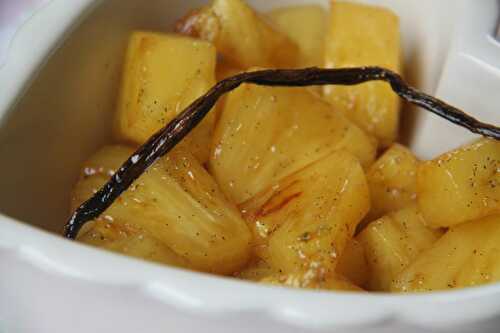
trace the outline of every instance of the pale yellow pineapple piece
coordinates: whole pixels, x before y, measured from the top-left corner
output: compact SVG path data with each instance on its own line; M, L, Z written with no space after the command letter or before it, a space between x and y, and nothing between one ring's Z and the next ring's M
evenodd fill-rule
M368 289L375 291L388 291L391 284L399 273L413 261L419 254L432 246L439 238L443 233L439 230L434 230L426 227L422 216L417 210L414 204L409 207L383 217L373 222L366 227L357 238L364 247L366 257L370 272L370 278L368 282Z
M137 144L142 144L157 131L163 127L196 99L206 93L215 83L216 50L214 46L207 42L181 36L147 32L134 32L130 39L124 67L121 90L118 105L115 129L120 140ZM190 149L201 162L208 160L210 141L213 132L214 116L212 111L184 141Z
M237 66L242 68L257 67L292 67L296 65L300 55L300 51L297 45L284 33L276 29L242 0L214 0L212 4L191 13L178 23L176 30L181 33L196 37L212 42L223 56Z
M268 243L265 259L269 265L281 273L306 273L319 277L334 273L337 262L348 242L353 235L356 227L369 209L369 193L363 170L355 157L345 152L336 152L283 179L266 191L258 195L263 198L248 202L241 207L249 224L254 231L255 242Z
M245 71L223 60L219 60L216 67L216 78L218 82L235 75ZM219 99L216 105L215 112L216 110L215 120L215 124L217 124L219 120L224 107L225 101L228 95L222 95Z
M427 251L421 253L411 265L400 274L392 285L392 291L412 292L431 291L474 286L500 281L500 216L496 215L453 227Z
M332 68L366 66L380 66L401 73L401 56L400 31L398 17L388 10L384 8L346 2L332 1L325 51L325 67ZM397 139L399 120L400 100L392 91L388 84L381 82L370 82L359 85L353 86L325 86L324 91L326 97L334 106L366 131L374 135L383 146L388 146Z
M211 176L205 171L196 158L182 149L176 149L156 163L125 192L115 202L102 216L106 221L139 229L152 236L187 263L187 268L223 274L232 273L242 268L249 258L251 234L246 224L242 219L239 212L224 196ZM108 146L99 151L85 165L82 178L74 190L73 207L90 197L133 152L130 148L122 146Z
M417 176L417 198L419 209L423 214L427 223L434 227L446 227L477 219L494 214L500 213L500 142L490 139L482 139L475 142L440 156L432 161L424 162L419 165Z
M339 259L336 270L337 273L344 276L358 286L364 288L368 282L370 273L363 246L359 241L355 239L351 239L347 244L342 255Z
M313 5L299 5L280 8L274 10L269 13L270 17L280 30L286 33L300 48L301 54L298 67L310 67L314 66L323 67L324 58L324 50L326 31L327 17L327 13L321 6Z
M416 179L418 160L409 149L399 144L393 144L370 168L367 173L367 178L371 194L372 204L370 212L368 216L368 221L372 221L388 213L404 208L416 200Z
M244 85L229 94L225 102L224 109L215 131L212 152L209 164L210 170L225 193L234 202L239 204L251 198L260 192L271 187L281 179L336 150L344 149L354 154L364 166L369 166L375 158L376 143L360 129L349 121L340 113L332 110L331 106L304 88L277 88Z
M264 278L259 282L266 284L287 287L305 289L319 289L324 290L347 291L354 291L359 292L363 290L344 277L335 274L331 276L320 278L314 276L310 276L306 274L298 274L275 274Z
M239 272L235 274L236 277L241 279L253 281L259 281L263 279L278 273L274 268L273 268L264 260L257 258L246 267Z
M124 223L112 220L107 221L106 218L110 219L109 215L89 223L85 227L79 234L78 241L101 248L129 256L178 267L189 267L188 263L160 241L143 229L129 223Z

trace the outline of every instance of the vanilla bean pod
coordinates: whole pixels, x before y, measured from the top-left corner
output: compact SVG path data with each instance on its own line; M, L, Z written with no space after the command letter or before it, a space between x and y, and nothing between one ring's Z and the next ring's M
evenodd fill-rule
M180 141L199 123L212 108L220 97L244 83L249 83L268 86L290 86L295 87L319 85L355 85L370 81L384 81L390 84L393 91L406 101L421 107L455 124L463 127L476 134L500 140L500 128L490 124L483 123L460 110L438 99L419 91L405 83L399 75L389 70L378 67L360 67L356 68L326 69L312 68L289 70L264 70L239 74L219 82L203 96L197 99L181 113L162 129L155 134L126 161L103 187L73 213L66 225L64 233L66 237L73 239L77 237L78 232L85 223L98 217L140 176L156 161L171 150Z

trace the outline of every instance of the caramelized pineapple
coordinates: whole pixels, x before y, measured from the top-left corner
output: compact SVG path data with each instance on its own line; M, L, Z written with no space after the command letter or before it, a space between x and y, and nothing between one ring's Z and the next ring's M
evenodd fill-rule
M421 163L418 169L417 180L418 205L428 224L435 227L446 227L481 218L490 215L500 213L500 142L490 139L482 139L471 144L445 154L431 161Z
M277 271L272 267L263 259L258 258L253 260L250 264L239 272L235 274L236 277L242 279L256 282L273 275L277 274Z
M321 6L313 5L300 5L275 9L269 13L272 20L280 30L286 33L299 47L301 52L298 67L310 67L314 66L323 67L323 57L326 32L327 15L325 11Z
M134 32L131 37L125 62L115 127L119 140L138 144L142 144L157 131L163 127L193 101L208 91L215 83L216 49L211 43L180 36L146 32ZM214 124L214 116L212 111L184 141L197 158L203 163L208 159L210 142Z
M392 285L392 291L409 292L431 291L474 286L500 281L500 216L496 215L456 226L453 227L427 251L421 253L411 265L400 274Z
M178 267L189 267L188 263L180 256L174 253L170 248L150 234L144 229L130 223L125 223L116 221L108 215L86 225L84 230L81 231L78 240L84 243L129 256L134 257Z
M156 163L127 190L118 199L105 213L102 218L112 224L119 224L118 228L134 228L156 239L187 263L187 267L198 270L223 274L233 273L244 266L249 256L251 233L236 208L226 200L214 181L195 158L189 153L180 148L173 151ZM108 146L101 150L86 162L82 178L74 190L73 207L90 197L133 152L131 148L120 146ZM86 241L92 240L82 234L86 231L82 230L79 237Z
M381 66L401 73L401 56L400 35L398 17L388 10L383 8L347 2L333 1L331 7L331 12L325 49L325 67L332 68L366 66ZM326 98L334 105L335 109L342 112L363 129L377 138L383 146L388 146L396 139L398 131L400 103L399 99L392 91L389 85L382 82L369 82L360 85L352 86L325 86L324 90Z
M347 244L342 255L339 259L336 270L337 273L345 277L351 281L357 286L365 288L368 281L370 273L365 254L363 246L359 241L355 239L351 239Z
M372 165L367 173L367 178L370 189L372 202L371 210L367 219L372 221L386 214L403 208L416 201L416 178L418 161L411 151L402 145L394 144Z
M224 58L241 68L248 68L256 66L263 67L295 67L300 56L300 51L296 44L285 34L274 28L261 16L252 9L242 0L214 0L211 5L193 12L178 23L177 28L178 32L203 39L213 43Z
M306 274L275 274L262 279L260 282L267 284L294 288L311 289L336 290L337 291L363 291L362 289L355 285L347 279L339 275L335 275L324 278L319 278L314 276L310 276Z
M216 70L216 75L217 81L222 81L222 80L235 75L243 71L243 70L222 60L217 63Z
M379 219L373 222L366 227L357 238L363 246L370 272L370 278L368 282L368 289L376 291L388 291L392 282L399 273L414 260L418 254L432 246L443 233L438 230L434 230L426 227L422 216L417 211L416 204L412 206L390 214Z
M253 230L257 245L268 245L265 258L270 266L282 273L307 273L320 277L333 273L338 260L352 236L357 225L369 209L369 193L364 173L357 159L346 152L336 152L284 178L240 207L247 221Z
M329 105L304 88L277 88L243 85L229 94L225 102L223 111L215 131L209 168L226 195L234 202L239 204L251 198L261 191L273 186L281 179L336 150L344 149L354 154L364 166L368 166L373 162L377 147L373 140L339 113L334 111Z

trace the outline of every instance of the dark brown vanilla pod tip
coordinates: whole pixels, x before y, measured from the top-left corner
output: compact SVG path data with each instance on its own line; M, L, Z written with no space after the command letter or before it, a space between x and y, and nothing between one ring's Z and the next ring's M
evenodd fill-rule
M370 81L384 81L391 85L392 90L404 100L418 106L474 133L500 141L500 128L491 124L484 123L456 108L438 99L417 90L409 85L396 73L380 67L359 67L355 68L323 69L315 68L284 70L262 70L243 73L230 77L219 82L204 95L196 100L162 129L157 132L126 161L103 187L88 200L81 205L71 216L65 227L64 235L68 238L75 239L80 229L85 223L98 217L139 177L156 161L168 152L198 125L222 95L235 89L243 83L249 83L267 86L281 86L298 87L318 85L355 85Z

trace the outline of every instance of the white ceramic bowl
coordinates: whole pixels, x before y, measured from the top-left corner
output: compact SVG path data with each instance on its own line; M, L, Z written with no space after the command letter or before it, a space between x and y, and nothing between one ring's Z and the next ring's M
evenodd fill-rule
M465 290L420 295L350 294L305 291L268 287L160 266L101 251L63 239L58 235L65 220L70 188L75 181L80 162L107 139L127 35L134 28L165 30L186 10L203 2L182 0L70 0L52 0L21 28L11 46L6 62L0 69L0 167L0 286L0 330L11 333L24 332L254 332L422 332L421 328L457 332L497 332L500 324L500 284ZM435 92L482 118L499 123L499 114L495 113L500 89L499 48L490 36L496 24L498 9L496 0L441 0L374 0L369 2L390 6L400 15L404 41L407 77L413 84L431 93ZM466 132L419 111L408 111L418 124L411 143L421 156L428 157L468 138ZM328 1L274 1L256 0L249 2L261 9L293 3L321 3L326 5Z

